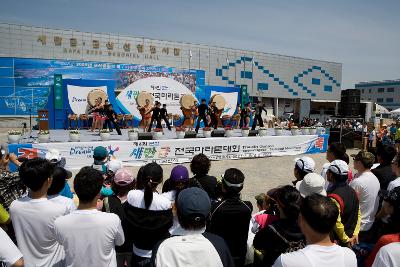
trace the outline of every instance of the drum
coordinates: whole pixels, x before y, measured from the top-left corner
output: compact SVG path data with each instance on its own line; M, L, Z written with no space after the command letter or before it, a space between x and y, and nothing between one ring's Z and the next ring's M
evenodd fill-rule
M94 107L96 104L96 100L100 97L102 100L101 104L103 105L105 104L105 100L108 99L107 94L101 89L94 89L89 92L87 97L87 101L91 107Z
M153 95L147 92L144 91L139 93L136 99L138 106L143 107L146 105L146 100L149 100L149 104L152 105L153 105L154 99Z
M226 101L223 96L219 94L216 94L211 97L211 102L215 102L216 104L216 108L217 106L218 110L223 110L225 108L226 102Z
M189 94L185 94L187 95L183 95L180 100L180 105L185 109L191 109L191 107L195 104L193 103L197 100L196 99L193 95Z

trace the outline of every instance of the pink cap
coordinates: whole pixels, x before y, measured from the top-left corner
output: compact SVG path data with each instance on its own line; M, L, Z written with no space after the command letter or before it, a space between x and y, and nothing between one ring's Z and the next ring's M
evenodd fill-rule
M128 170L123 168L124 169L120 169L115 173L114 180L115 184L122 186L127 185L132 183L135 179L132 175Z

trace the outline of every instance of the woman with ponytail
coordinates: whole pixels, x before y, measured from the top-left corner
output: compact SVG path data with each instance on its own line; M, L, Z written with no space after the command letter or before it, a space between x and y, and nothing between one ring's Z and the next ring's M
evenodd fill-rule
M157 192L157 187L163 180L163 171L160 165L156 163L149 163L139 170L137 176L137 184L136 189L129 192L127 198L127 202L124 207L125 213L125 217L123 221L124 229L128 229L125 234L127 239L132 240L133 246L133 252L131 266L139 266L144 267L149 266L153 248L160 241L169 237L169 229L173 223L173 218L171 204L169 200Z

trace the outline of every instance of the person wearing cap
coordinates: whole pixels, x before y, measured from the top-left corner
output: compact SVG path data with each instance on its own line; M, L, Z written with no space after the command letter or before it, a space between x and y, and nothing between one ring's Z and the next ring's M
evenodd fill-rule
M72 174L72 173L68 171L61 167L55 167L53 171L52 178L52 182L47 192L47 198L52 202L57 203L66 207L68 212L69 213L76 209L76 207L72 199L60 195L60 192L64 189L66 181L66 179L71 178Z
M79 199L78 209L65 216L60 217L55 220L54 227L55 238L60 245L65 249L65 266L117 266L115 247L124 244L125 239L124 234L119 217L115 214L109 213L104 213L96 209L97 202L100 196L100 192L103 182L103 177L101 172L90 167L83 167L75 177L74 182L75 191Z
M392 145L382 145L377 148L377 152L376 154L379 165L375 168L370 171L378 178L380 185L380 190L387 190L388 186L388 184L396 178L396 176L392 171L391 165L392 161L396 155L396 151L394 146Z
M157 192L157 187L163 180L163 170L161 166L154 162L144 165L138 172L136 189L129 191L127 198L127 202L124 206L125 217L123 221L124 229L127 229L126 233L127 239L132 240L133 244L132 246L133 250L131 265L144 267L149 266L151 262L152 250L157 243L170 236L169 230L173 224L173 217L171 201Z
M195 266L226 267L235 265L228 248L223 238L205 231L207 218L210 212L211 207L211 203L207 193L203 190L199 188L194 187L185 189L178 195L176 204L177 208L177 213L180 227L174 230L171 237L164 240L155 247L152 254L152 266L171 266L178 267Z
M124 208L123 206L127 199L128 192L134 188L136 183L135 179L129 170L123 168L116 171L111 185L114 194L110 196L104 198L103 202L102 211L104 212L117 214L121 221L122 221L124 217ZM120 246L116 246L117 266L130 266L132 255L132 241L126 235L126 239L124 244ZM124 227L126 225L123 225L124 233L128 231Z
M378 236L379 239L366 260L366 266L390 266L387 264L375 264L378 262L382 262L384 259L377 255L378 252L382 247L392 243L396 243L400 242L400 187L397 187L384 196L384 199L382 204L382 208L380 212L376 217L380 219L385 218L386 224L382 220L379 227L380 231L380 236ZM392 257L398 265L391 265L394 266L400 266L400 257Z
M347 184L347 180L349 168L346 162L339 160L333 160L331 163L327 171L327 179L331 185L327 191L328 195L336 205L339 211L339 215L334 228L334 239L337 240L340 245L352 246L358 242L358 237L361 221L361 216L358 198L356 192Z
M107 164L109 157L108 152L106 148L102 146L98 146L94 149L93 154L93 156L94 162L92 166L94 169L98 170L104 174L107 172Z
M398 187L400 187L400 154L397 154L391 163L392 172L394 173L397 178L389 183L387 190L389 192L395 188Z
M336 222L339 213L336 207L329 198L318 194L311 194L303 199L300 208L300 212L298 220L302 232L304 233L307 243L306 247L297 251L283 254L275 261L273 267L303 267L314 266L337 267L357 267L357 259L355 253L349 248L339 246L331 241L330 234Z
M361 213L361 220L360 239L363 240L368 237L368 231L372 226L376 214L378 209L379 203L379 199L378 194L380 190L380 185L379 181L376 176L372 173L370 169L375 161L375 157L371 152L361 151L353 157L354 163L354 169L358 170L354 178L349 184L355 191L358 197L360 205Z
M304 179L296 183L296 188L300 193L303 197L305 197L315 193L324 196L328 195L325 189L325 180L321 175L314 173L308 173L304 178Z
M297 182L303 180L306 175L310 173L313 173L315 169L315 162L312 158L308 157L302 157L300 158L296 158L295 160L294 175L296 179L296 180L292 182L294 186Z
M247 242L249 226L253 207L250 201L242 201L240 197L240 193L243 188L245 176L241 171L235 168L231 168L226 170L222 180L222 200L217 202L213 203L208 225L206 230L209 232L221 236L227 243L235 262L235 266L243 266L245 262L245 258L247 249Z

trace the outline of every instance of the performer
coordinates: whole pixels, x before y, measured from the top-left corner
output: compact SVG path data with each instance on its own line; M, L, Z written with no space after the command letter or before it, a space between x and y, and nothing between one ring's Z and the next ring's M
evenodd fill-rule
M104 124L103 128L109 128L112 133L113 130L111 124L112 123L118 134L118 135L122 135L120 128L117 122L116 121L117 114L113 108L112 104L107 100L106 99L104 107L105 111L104 112L107 117Z
M244 124L243 126L245 127L249 127L250 122L251 114L253 110L251 108L251 103L249 102L245 104L245 107L243 112Z
M194 125L198 116L198 102L196 101L194 101L194 103L192 107L191 108L192 119L191 120L191 126L190 130L192 130L194 127Z
M166 104L163 104L161 109L160 112L161 119L165 121L167 127L171 132L171 128L168 118L168 113L166 108Z
M153 122L156 121L156 128L162 128L161 121L161 115L160 117L161 107L160 109L161 103L157 101L156 102L154 107L150 109L147 114L151 113L152 111L152 114L150 122L148 129L148 132L151 132Z
M145 100L145 105L142 107L138 106L138 108L142 117L142 121L141 119L140 125L142 125L143 129L146 130L150 123L152 115L150 113L152 109L152 108L150 104L150 100L148 99Z
M234 115L234 119L236 122L236 128L238 128L242 126L243 122L242 111L241 104L239 103L236 108Z
M99 97L95 100L95 106L88 110L90 111L87 112L92 113L93 117L93 121L91 130L89 130L93 132L97 129L100 131L101 128L102 130L104 120L105 120L104 110L104 106L102 103L102 99L103 98Z
M215 129L219 128L218 127L218 109L216 105L216 102L211 102L211 103L209 107L211 122L211 126Z
M252 130L256 130L255 129L257 125L257 120L260 127L264 127L262 117L262 111L264 110L266 114L267 112L264 105L261 101L257 101L257 103L255 109L255 116L253 121Z
M207 104L205 99L203 99L202 98L201 103L197 108L198 112L198 115L196 127L195 131L198 132L200 126L200 122L203 121L206 128L208 125L206 117L207 112L208 108Z

